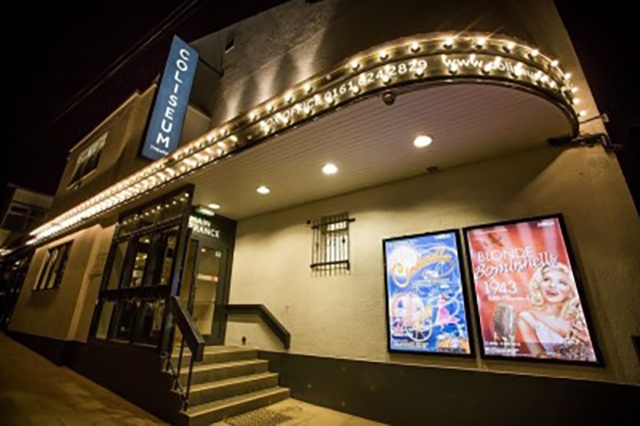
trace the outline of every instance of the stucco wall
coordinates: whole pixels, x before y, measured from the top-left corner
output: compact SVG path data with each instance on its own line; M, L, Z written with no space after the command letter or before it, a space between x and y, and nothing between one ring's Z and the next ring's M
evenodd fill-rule
M104 250L105 241L110 242L113 229L104 229L97 225L63 238L37 249L30 266L10 324L10 330L60 340L86 340L97 288L88 288L92 280L92 272L98 265L99 259L97 255ZM61 283L58 289L39 291L33 291L33 287L44 261L44 255L48 249L71 240L73 241ZM93 293L93 300L89 299Z
M640 333L640 298L639 281L640 225L615 158L598 148L583 148L566 150L544 147L365 190L245 220L239 223L231 286L230 303L261 303L268 307L292 334L291 352L336 357L563 376L582 377L620 382L640 383L640 370L630 336ZM585 292L606 365L602 368L544 365L528 362L457 360L405 355L388 355L386 347L386 336L382 238L453 228L558 212L563 212L585 283ZM347 210L356 220L350 229L352 270L339 276L317 276L310 271L312 233L305 222L310 219ZM272 350L283 349L262 324L248 317L233 317L227 332L227 344L240 344L242 336L246 336L250 345Z

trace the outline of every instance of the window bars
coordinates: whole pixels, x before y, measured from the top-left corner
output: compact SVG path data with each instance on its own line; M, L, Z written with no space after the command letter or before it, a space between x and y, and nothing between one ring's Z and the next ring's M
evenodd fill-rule
M311 269L315 271L327 271L350 270L349 251L349 224L356 219L349 218L348 212L334 215L322 217L322 218L308 222L313 231Z

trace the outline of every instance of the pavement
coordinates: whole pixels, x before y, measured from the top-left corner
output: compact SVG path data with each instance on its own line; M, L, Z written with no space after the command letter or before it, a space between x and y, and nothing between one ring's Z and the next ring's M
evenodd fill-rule
M60 426L93 425L162 425L166 423L77 373L65 367L57 366L39 355L0 333L0 425L5 426L55 425ZM272 406L216 423L215 426L375 426L381 424L293 399L288 399Z

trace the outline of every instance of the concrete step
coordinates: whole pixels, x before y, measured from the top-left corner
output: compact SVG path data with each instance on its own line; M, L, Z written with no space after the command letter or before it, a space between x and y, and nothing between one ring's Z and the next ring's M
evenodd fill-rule
M189 406L192 407L208 403L265 389L278 386L278 373L267 372L252 375L239 377L192 386L189 398Z
M268 372L268 361L264 360L254 359L234 362L200 365L194 366L191 385L195 385L222 380L261 373ZM181 373L180 379L182 384L187 384L187 378L188 368L183 367Z
M205 349L203 361L196 364L204 364L221 363L248 360L257 358L257 350L248 348L224 346L210 346ZM189 351L185 347L182 360L182 367L188 366L191 358ZM177 363L179 358L179 348L172 354L172 364L177 367Z
M209 403L189 408L186 412L182 412L184 419L183 424L191 426L204 426L234 416L270 405L283 400L289 398L290 394L289 389L278 387L274 387L254 392Z

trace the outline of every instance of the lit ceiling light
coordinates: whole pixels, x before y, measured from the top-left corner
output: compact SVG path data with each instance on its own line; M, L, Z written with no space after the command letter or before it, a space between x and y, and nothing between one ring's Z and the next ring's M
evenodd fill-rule
M429 146L433 141L434 140L430 137L425 135L420 135L415 138L415 139L413 143L415 147L419 148L423 148Z
M583 110L579 112L579 116L581 117L585 117L587 113L585 113L587 112Z
M537 57L539 54L540 53L538 49L533 49L530 53L530 57L533 58Z
M451 37L449 37L445 39L444 43L444 47L449 48L451 48L452 47L454 43L454 39Z
M379 58L383 60L388 58L389 56L388 52L387 52L383 50L379 52Z
M564 73L564 78L568 80L569 79L573 76L572 75L571 73L566 73L565 75Z
M485 47L487 42L487 38L485 37L481 37L476 40L476 46L479 48L481 48Z
M411 50L412 52L416 52L419 51L420 47L419 43L417 42L413 42L411 45Z
M551 62L551 66L556 67L559 65L559 61L558 60L554 60Z
M196 209L196 211L199 213L203 215L212 217L215 216L215 212L214 212L211 210L201 206Z
M574 98L573 100L573 104L576 105L580 104L581 100L578 98Z
M516 45L514 42L510 42L505 46L505 50L509 52L513 51Z
M571 92L575 94L576 93L580 90L579 89L578 87L572 87L571 90Z
M322 172L327 175L333 175L337 173L338 172L338 168L335 164L329 163L325 165L324 165L322 169Z
M264 186L261 186L256 189L256 191L259 193L263 195L269 194L270 193L270 189L268 187Z
M357 70L360 66L360 64L357 60L353 60L350 64L350 65L353 70Z
M212 204L208 204L208 206L206 206L213 210L218 210L222 207L220 205L215 203L210 203Z

